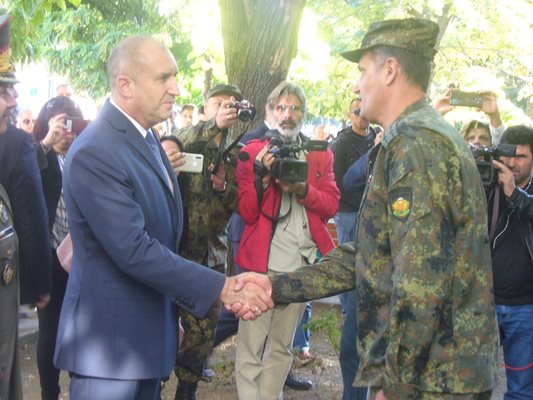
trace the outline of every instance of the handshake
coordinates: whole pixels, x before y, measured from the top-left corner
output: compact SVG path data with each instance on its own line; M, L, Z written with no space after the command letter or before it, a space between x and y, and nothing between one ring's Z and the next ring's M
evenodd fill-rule
M224 286L220 295L220 299L224 304L226 309L232 312L238 317L244 320L254 320L263 313L274 307L274 304L271 298L272 290L272 285L270 280L267 275L250 272L231 277L226 278Z

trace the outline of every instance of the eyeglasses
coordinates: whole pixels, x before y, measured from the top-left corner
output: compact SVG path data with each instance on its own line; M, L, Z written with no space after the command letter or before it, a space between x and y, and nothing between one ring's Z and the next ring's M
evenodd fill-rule
M360 109L355 109L357 110L352 110L351 113L352 113L356 116L360 116L361 109L360 111Z
M31 119L25 118L27 119L23 119L22 123L27 125L31 123L35 123L35 119Z
M275 107L276 111L283 113L288 109L289 109L291 113L299 113L302 111L302 107L294 105L289 105L291 106L285 105L278 105Z

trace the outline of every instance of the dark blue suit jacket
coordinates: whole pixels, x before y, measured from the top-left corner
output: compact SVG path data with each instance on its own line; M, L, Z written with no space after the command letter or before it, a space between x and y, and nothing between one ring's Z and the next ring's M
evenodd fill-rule
M41 179L30 135L12 125L8 125L7 131L0 135L0 181L4 186L9 196L13 211L15 228L19 239L20 269L20 284L21 304L34 303L38 300L39 296L50 293L51 279L51 257L47 214L42 190Z
M218 298L224 284L224 276L176 255L183 219L179 188L167 158L163 157L166 168L173 181L173 192L169 189L165 177L148 145L134 125L108 101L99 116L73 144L68 153L63 173L63 187L74 248L73 264L61 313L56 349L55 362L58 367L81 375L114 379L145 379L158 378L168 375L174 365L177 345L177 303L196 316L203 317Z

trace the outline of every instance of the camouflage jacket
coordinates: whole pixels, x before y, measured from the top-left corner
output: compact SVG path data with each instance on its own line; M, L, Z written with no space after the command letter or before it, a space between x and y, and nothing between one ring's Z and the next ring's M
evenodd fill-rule
M421 392L450 393L478 393L490 390L494 385L497 365L498 335L492 291L491 259L488 242L486 200L474 160L464 141L423 99L407 108L386 133L378 153L360 211L358 223L356 266L359 330L358 348L361 357L355 385L381 387L388 399L419 399Z
M357 255L352 245L346 244L332 251L317 264L302 268L295 272L270 277L273 287L272 298L277 303L299 302L324 297L353 288L353 257L356 261L359 331L358 347L361 358L355 386L370 385L383 388L388 399L420 399L421 392L446 393L478 393L490 390L494 386L497 363L498 335L493 301L490 252L488 242L485 199L478 172L471 154L460 136L423 100L407 108L387 133L378 152L358 219Z
M273 275L269 276L272 283L272 293L271 297L275 304L284 304L302 302L332 296L356 288L355 269L355 258L356 250L353 242L347 242L334 249L320 259L318 263L303 267L294 272Z
M230 162L224 162L225 166L227 186L225 192L216 192L213 188L208 166L214 162L218 151L218 146L213 139L221 132L216 126L214 119L207 121L201 121L196 125L181 131L178 137L183 143L185 151L189 153L204 154L204 163L202 173L190 173L191 180L189 192L183 194L185 204L188 210L189 222L189 239L187 247L180 255L207 266L207 259L208 246L214 247L219 255L218 260L225 259L226 249L226 229L231 213L237 209L237 191L235 183L235 170L236 150ZM232 143L229 136L225 145Z

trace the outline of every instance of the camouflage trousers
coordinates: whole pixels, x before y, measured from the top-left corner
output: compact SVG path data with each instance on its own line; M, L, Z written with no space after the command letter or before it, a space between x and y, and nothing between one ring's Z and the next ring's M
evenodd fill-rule
M449 394L430 392L425 392L421 393L419 397L416 398L416 400L491 400L492 391L487 391L487 392L467 394ZM367 399L371 400L375 399L376 394L378 393L379 389L374 387L369 389Z
M206 316L201 319L196 317L184 310L180 309L181 324L185 332L181 343L178 350L176 365L174 371L179 380L189 383L194 383L199 381L202 376L205 361L211 353L214 342L216 325L219 317L220 303L216 302L211 308ZM224 274L224 265L211 268Z

